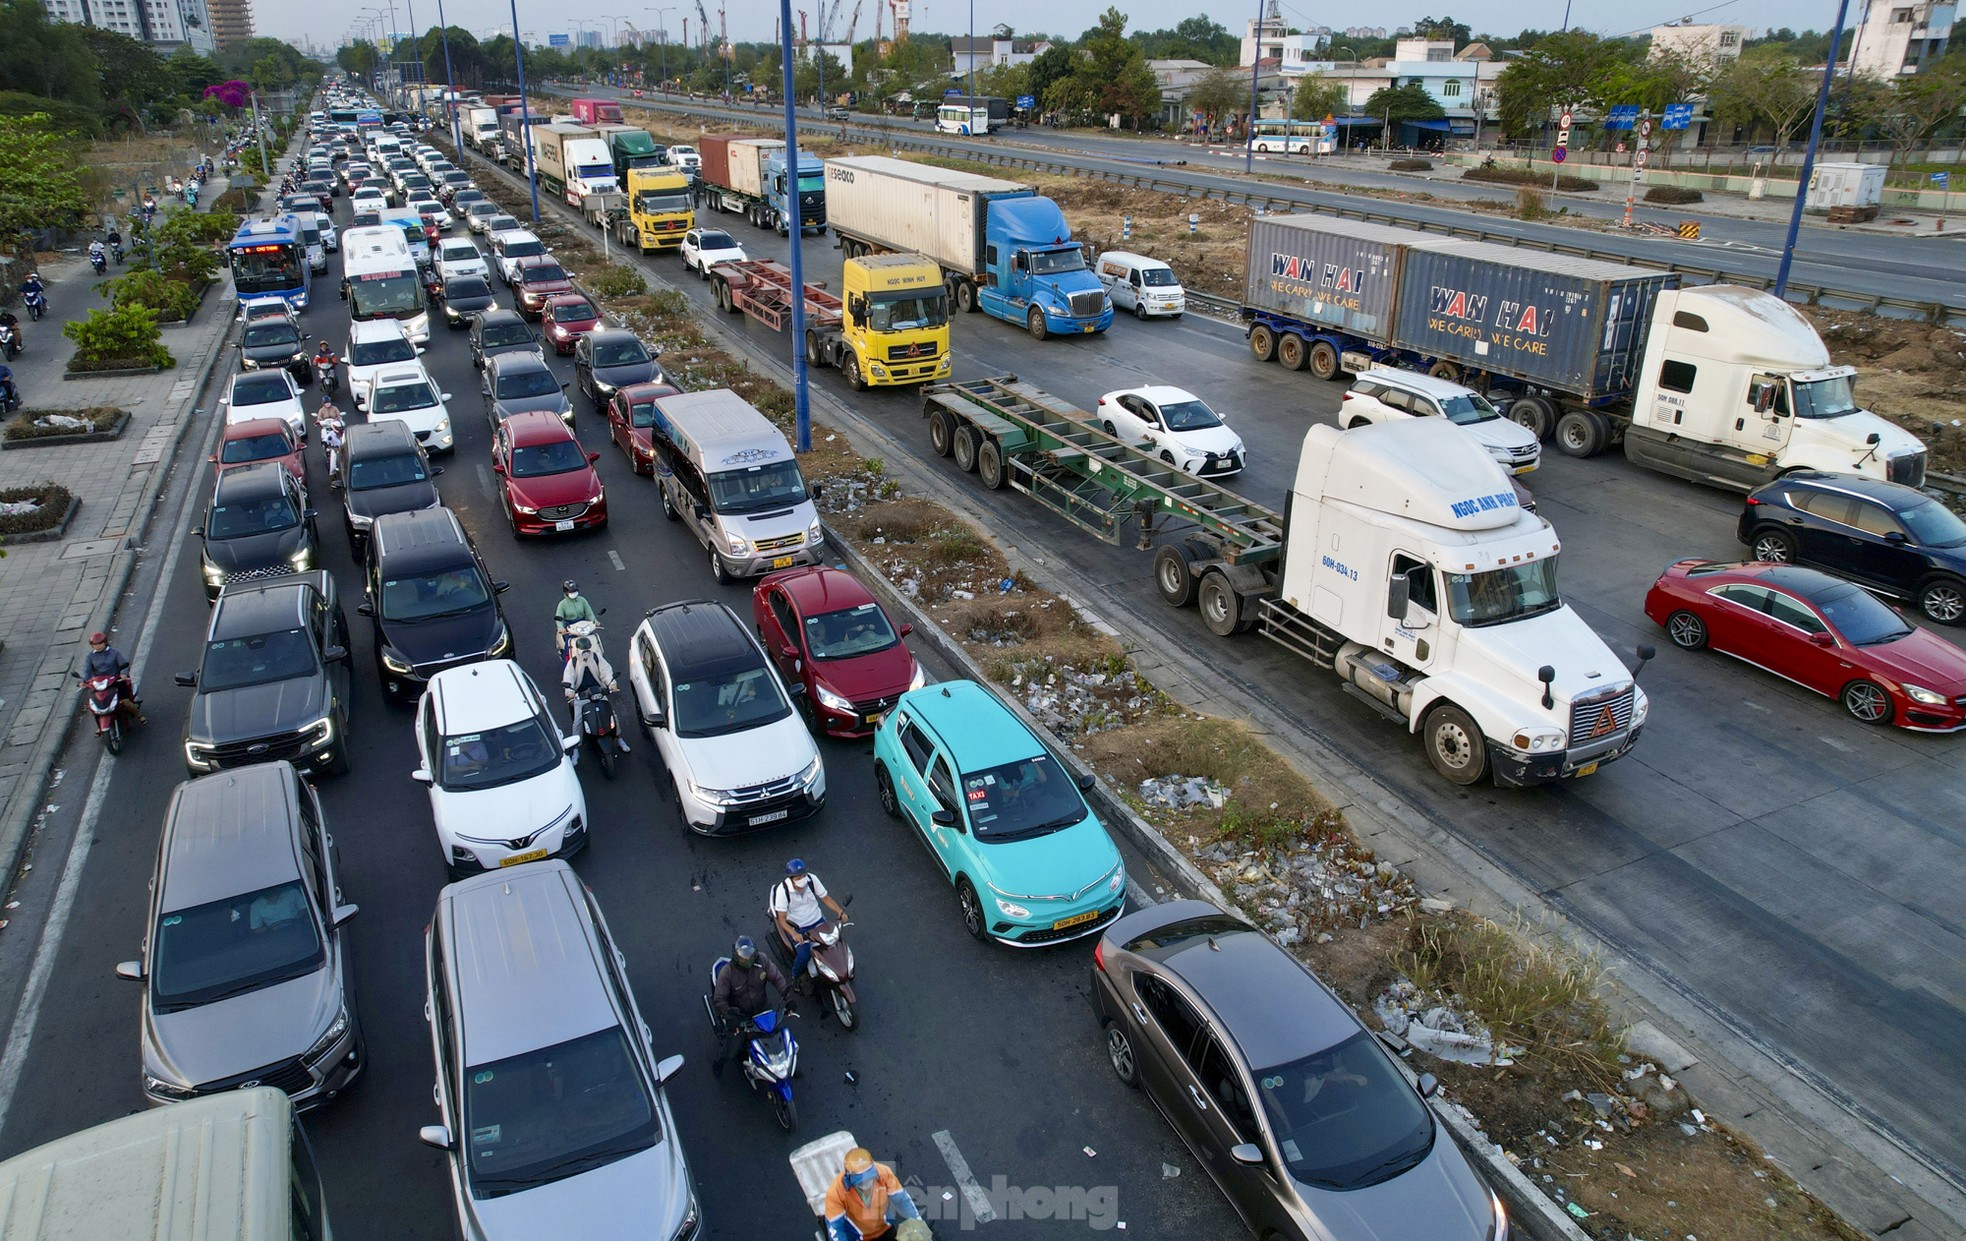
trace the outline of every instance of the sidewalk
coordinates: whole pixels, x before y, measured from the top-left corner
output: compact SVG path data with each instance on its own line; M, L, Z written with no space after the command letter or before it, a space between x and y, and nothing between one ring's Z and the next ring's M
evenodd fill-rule
M141 548L151 510L188 430L206 423L196 398L229 335L234 301L224 272L187 324L164 329L163 340L178 365L152 376L64 380L64 369L74 347L61 333L61 324L107 304L85 257L68 257L40 268L48 287L49 312L40 322L22 322L26 351L12 364L27 412L106 405L128 410L132 420L117 441L0 451L0 489L51 480L68 488L81 503L60 541L8 545L0 562L0 755L0 862L10 883L38 818L49 774L81 701L68 671L80 665L89 632L102 628L127 655L131 641L118 635L112 623ZM216 181L206 203L225 187Z

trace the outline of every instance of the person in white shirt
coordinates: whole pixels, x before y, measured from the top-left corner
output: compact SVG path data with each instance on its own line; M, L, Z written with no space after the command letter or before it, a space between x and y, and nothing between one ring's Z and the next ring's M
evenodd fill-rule
M802 859L794 858L785 864L785 878L774 886L771 892L769 907L782 942L794 951L792 977L795 982L805 971L812 949L808 934L826 920L825 910L830 910L834 920L845 921L844 910L828 893L824 884L808 870Z

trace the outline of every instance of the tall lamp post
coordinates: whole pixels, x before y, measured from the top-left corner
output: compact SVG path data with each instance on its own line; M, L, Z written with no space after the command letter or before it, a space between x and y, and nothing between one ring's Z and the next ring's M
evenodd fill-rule
M373 15L370 19L375 26L375 37L376 59L373 65L373 76L372 87L380 93L386 95L386 86L387 76L381 56L381 43L387 36L385 25L386 13L380 7L368 6L362 12Z
M448 28L442 0L438 0L440 31L444 53L447 91L446 108L450 120L455 151L462 157L463 147L458 113L454 71L448 39Z
M799 161L794 90L793 42L790 0L780 0L781 69L788 179L786 201L792 312L790 339L794 370L795 424L795 452L803 454L812 450L806 353L804 346L805 326L805 304L802 255L803 231L798 180Z
M517 82L521 97L522 130L521 136L525 149L532 215L535 224L540 220L537 186L537 174L530 139L530 108L527 95L523 65L523 46L516 11L516 0L510 0L510 4L514 35L514 47Z
M1245 131L1245 175L1253 174L1254 129L1259 108L1260 71L1264 14L1264 3L1259 0L1254 33L1252 61L1251 100L1248 125ZM1286 137L1285 147L1287 153L1288 141Z
M660 47L662 85L666 88L667 81L666 68L666 56L667 34L665 14L676 12L676 6L650 7L646 11L655 14L658 19L658 32Z
M1808 143L1800 170L1791 216L1774 286L1772 292L1778 298L1784 297L1819 143L1831 83L1835 75L1838 53L1847 15L1848 0L1840 0L1816 104Z

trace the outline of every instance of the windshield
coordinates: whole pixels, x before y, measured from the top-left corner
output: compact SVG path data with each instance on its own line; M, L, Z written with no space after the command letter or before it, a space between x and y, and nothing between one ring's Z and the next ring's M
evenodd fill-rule
M521 278L524 283L533 285L567 280L564 270L556 263L547 262L521 268Z
M803 621L805 639L812 658L816 660L829 660L855 657L889 649L899 641L882 609L875 603L869 602L856 607L807 617Z
M319 667L311 637L305 629L295 628L251 637L218 640L208 644L198 680L199 691L207 693L312 676Z
M541 369L529 369L500 375L497 382L496 397L503 399L512 399L552 395L560 391L560 383L551 372Z
M437 783L446 790L461 791L491 788L543 775L559 767L563 757L559 737L544 726L538 717L532 716L495 729L443 737Z
M292 322L275 321L258 321L248 325L243 332L242 344L247 347L264 347L282 345L299 345L299 336Z
M545 252L542 244L536 240L526 240L509 242L502 246L501 253L508 259L513 259L541 255Z
M766 667L761 664L719 674L708 674L697 680L677 683L674 688L676 735L684 737L708 737L745 730L784 718L792 710Z
M442 261L449 263L461 263L482 259L475 246L467 242L446 242L440 246L439 254Z
M644 1077L637 1069L622 1029L610 1027L582 1037L492 1063L473 1065L465 1071L464 1121L473 1197L494 1197L571 1176L648 1149L662 1139L659 1124Z
M1857 412L1858 408L1855 401L1853 376L1843 376L1807 382L1795 382L1793 388L1796 416L1803 418L1829 418Z
M288 530L300 524L300 513L290 498L283 493L272 496L213 506L208 515L205 534L208 540L221 541Z
M490 604L491 596L476 565L467 566L398 578L383 579L380 612L384 621L413 622L475 610Z
M413 361L416 357L413 345L405 337L394 337L376 341L358 342L351 347L350 364L358 366L374 366L397 362Z
M869 331L886 332L939 327L948 322L946 293L937 292L873 299L869 305Z
M227 465L242 464L286 456L294 448L285 435L276 432L228 439L221 448L220 462Z
M1085 270L1083 252L1074 246L1068 249L1029 252L1033 273L1037 275L1053 275Z
M720 231L706 231L699 234L698 247L704 250L718 250L738 248L736 243L727 233Z
M1142 282L1145 287L1178 287L1178 281L1170 268L1147 268L1142 271Z
M426 481L428 477L422 456L415 453L401 453L383 456L355 458L348 462L349 486L350 491L361 491Z
M455 276L446 286L446 298L452 300L478 299L490 296L490 288L485 279L477 276Z
M1966 543L1966 523L1951 511L1936 501L1924 500L1898 512L1897 516L1909 530L1913 544L1931 547L1956 547Z
M438 403L436 395L427 382L416 382L377 388L372 396L371 414L385 414L430 408Z
M158 920L150 966L153 1003L159 1011L169 1012L219 1000L313 973L325 960L324 945L299 879L229 898L165 913Z
M1378 1050L1370 1034L1362 1030L1334 1048L1294 1062L1253 1073L1258 1095L1289 1172L1300 1183L1346 1191L1375 1184L1417 1164L1430 1151L1435 1133L1425 1105Z
M807 498L807 488L796 463L788 461L724 471L708 476L712 509L722 514L742 514L801 503Z
M1445 418L1458 425L1471 425L1500 418L1500 412L1479 394L1468 393L1463 395L1439 398Z
M1551 611L1561 606L1555 579L1555 561L1551 559L1512 566L1475 574L1447 572L1450 614L1462 625L1476 627L1507 622Z
M1077 824L1087 817L1088 809L1069 774L1061 770L1048 754L1043 754L962 776L963 796L973 832L979 842L1002 841L1044 834Z
M550 305L549 309L552 319L557 323L579 322L597 319L598 315L590 303L582 301Z
M486 232L493 234L510 231L518 229L519 224L516 218L505 214L498 214L493 216L486 222Z
M241 296L301 288L303 281L302 271L303 265L298 246L259 246L250 251L233 251L232 260L236 292Z
M1852 585L1837 583L1812 596L1811 600L1834 629L1855 646L1867 646L1893 641L1907 636L1912 630L1897 613L1868 593Z
M645 214L679 213L691 210L691 198L685 190L675 192L646 192L637 196L636 211Z
M292 390L279 372L256 375L243 375L235 380L232 390L232 402L235 407L257 405L287 401L292 398Z
M350 284L350 312L353 319L361 320L377 318L410 318L426 307L424 284L414 272L393 272L381 274L358 276Z
M1168 430L1178 432L1199 430L1222 426L1221 419L1201 400L1192 400L1161 405L1160 409Z
M643 364L650 360L648 352L639 340L630 338L604 341L593 347L593 364L600 367L621 366Z
M542 444L517 447L513 450L510 469L511 476L521 478L536 477L564 473L584 469L590 464L577 442L568 439Z

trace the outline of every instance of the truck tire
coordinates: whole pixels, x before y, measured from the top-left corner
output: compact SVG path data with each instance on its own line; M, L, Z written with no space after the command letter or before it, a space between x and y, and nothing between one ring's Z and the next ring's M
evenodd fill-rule
M1258 323L1251 328L1248 338L1249 347L1255 359L1260 362L1269 362L1275 359L1277 347L1276 334L1268 327Z
M858 356L850 350L846 350L841 359L841 369L850 388L857 392L863 392L869 389L862 372Z
M1043 341L1048 338L1048 329L1043 310L1034 306L1027 315L1027 329L1034 340Z
M808 366L817 367L824 365L825 359L820 339L817 333L807 332L805 339L805 353Z
M1220 637L1229 637L1247 626L1243 623L1248 604L1219 570L1209 570L1201 578L1198 590L1198 606L1205 624L1211 632Z
M937 456L947 457L952 453L956 430L955 421L952 415L945 410L938 409L931 412L928 417L928 425L930 444Z
M1525 395L1511 402L1508 409L1508 416L1520 425L1530 430L1543 442L1549 441L1556 427L1556 410L1552 402L1541 396Z
M1466 786L1476 784L1487 774L1488 760L1485 740L1479 728L1467 713L1453 704L1443 703L1430 710L1423 721L1422 732L1429 760L1439 775L1454 784Z
M1588 458L1597 455L1606 445L1609 429L1602 418L1593 411L1572 410L1565 413L1557 423L1555 438L1558 448L1567 455L1578 458Z
M1156 551L1154 562L1155 583L1164 602L1175 608L1184 608L1193 602L1196 593L1197 579L1192 567L1197 555L1186 543L1164 545Z
M1429 376L1449 382L1459 383L1461 374L1459 366L1446 360L1437 360L1426 370Z
M1308 351L1307 344L1303 338L1294 334L1285 334L1277 341L1277 360L1286 370L1299 371L1304 369L1308 361Z
M993 438L983 439L979 447L977 457L977 470L979 479L987 490L1000 490L1008 483L1008 475L1001 445Z
M957 466L967 473L975 473L978 467L978 454L983 435L973 426L965 425L957 429L953 443L953 457Z
M977 291L973 282L965 280L956 280L953 287L954 299L959 309L966 313L975 313L977 309Z
M1309 353L1309 368L1314 377L1327 381L1337 378L1340 373L1340 358L1337 350L1328 342L1320 341L1311 345Z

